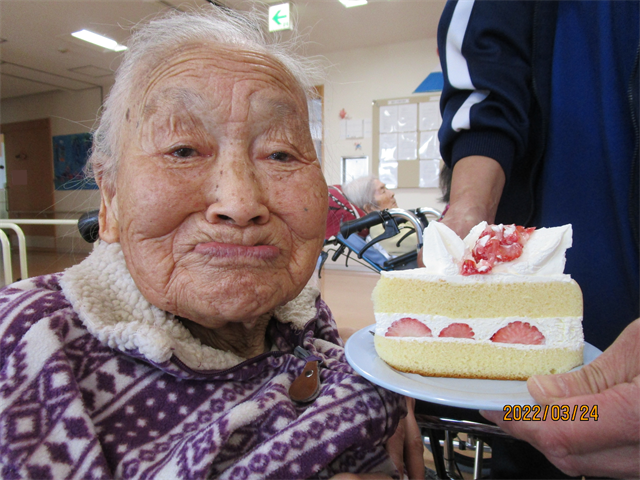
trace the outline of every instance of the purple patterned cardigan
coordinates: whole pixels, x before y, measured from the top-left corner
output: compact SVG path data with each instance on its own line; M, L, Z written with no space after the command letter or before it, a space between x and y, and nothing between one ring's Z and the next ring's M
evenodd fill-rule
M345 360L343 347L330 312L314 288L307 287L297 298L272 312L268 332L274 345L272 351L248 360L202 345L174 316L149 304L139 292L127 270L119 244L101 243L86 260L62 273L29 279L5 287L0 294L0 477L4 479L146 478L161 479L276 479L327 478L339 472L381 471L398 476L383 446L404 413L403 399L357 376ZM291 353L299 345L320 360L321 395L306 405L290 400L288 388L307 363Z

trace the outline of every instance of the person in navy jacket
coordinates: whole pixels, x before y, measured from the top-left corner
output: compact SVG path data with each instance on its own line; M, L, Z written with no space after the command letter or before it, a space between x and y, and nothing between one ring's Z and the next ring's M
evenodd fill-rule
M463 237L480 221L548 227L571 223L574 231L573 247L567 252L566 272L580 284L584 294L584 339L604 351L629 324L639 317L638 170L638 108L639 2L579 1L449 1L443 11L438 34L438 45L444 77L441 107L443 122L440 132L441 152L445 163L453 169L449 210L442 221ZM638 428L628 442L636 448L631 471L638 476ZM631 410L632 424L639 425L637 408ZM564 467L569 474L595 474ZM637 358L627 359L635 365Z

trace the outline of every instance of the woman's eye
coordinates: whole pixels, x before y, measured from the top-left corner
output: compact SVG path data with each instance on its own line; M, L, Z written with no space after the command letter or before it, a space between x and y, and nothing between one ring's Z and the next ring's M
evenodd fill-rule
M195 149L188 147L181 147L176 149L171 152L171 155L180 158L189 158L197 155L197 151Z
M283 152L276 152L271 154L268 158L280 162L286 162L290 161L294 158L293 157L287 153Z

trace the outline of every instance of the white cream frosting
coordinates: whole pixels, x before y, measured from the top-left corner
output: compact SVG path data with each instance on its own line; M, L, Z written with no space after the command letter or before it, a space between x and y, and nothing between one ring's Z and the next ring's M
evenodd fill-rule
M460 284L540 282L571 282L571 276L564 274L566 249L572 246L572 225L536 229L524 245L522 255L513 261L495 265L490 273L466 276L460 275L460 266L463 258L472 250L488 223L483 222L474 227L464 240L444 224L432 221L423 233L423 256L424 268L381 273L383 277L428 281L443 281ZM383 336L394 321L406 317L415 318L431 329L433 337L396 337L406 341L489 342L499 346L527 349L563 348L578 349L583 346L582 317L534 318L511 317L489 318L457 319L439 316L409 313L376 313L376 334ZM537 328L545 338L545 345L504 344L491 342L491 337L500 329L515 321L526 322ZM452 323L466 323L475 333L474 339L438 338L439 333Z
M540 277L553 277L557 281L559 277L566 277L567 282L571 277L564 275L565 257L566 249L572 246L572 228L570 224L558 227L536 229L525 244L521 256L513 261L495 265L489 275L460 276L460 265L465 254L471 250L487 225L485 221L475 226L463 241L455 232L440 222L431 222L423 233L423 262L426 268L411 270L415 278L423 278L427 276L446 276L448 281L462 282L457 277L470 278L472 282L477 282L480 278L495 277L505 275L522 276L521 281L539 281ZM503 279L498 281L519 281L516 279Z
M431 329L433 337L402 337L402 340L425 341L447 341L473 343L490 343L503 346L507 344L491 343L491 337L500 329L515 321L525 322L536 327L545 338L545 345L532 345L508 344L510 347L526 349L537 348L541 349L558 348L580 349L583 344L582 317L535 318L511 317L489 318L457 319L435 315L408 313L375 313L376 323L375 334L383 336L392 323L402 318L408 317L416 319ZM447 337L439 338L440 331L453 323L465 323L474 331L474 339L451 338Z

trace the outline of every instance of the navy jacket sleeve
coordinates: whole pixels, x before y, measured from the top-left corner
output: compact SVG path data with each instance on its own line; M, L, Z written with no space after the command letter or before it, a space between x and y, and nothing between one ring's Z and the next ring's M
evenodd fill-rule
M525 155L529 139L530 106L533 100L531 63L535 1L503 1L461 0L447 2L441 18L438 33L438 46L444 77L444 86L441 99L443 123L439 134L443 159L451 168L459 159L472 155L481 155L491 157L500 163L508 180L514 163Z

